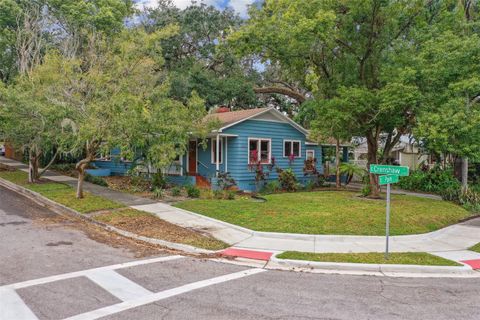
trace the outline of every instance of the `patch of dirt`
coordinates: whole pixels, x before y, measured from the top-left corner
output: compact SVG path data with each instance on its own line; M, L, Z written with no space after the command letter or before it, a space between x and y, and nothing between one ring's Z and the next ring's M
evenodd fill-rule
M58 215L52 215L48 217L39 217L32 222L48 229L59 228L69 228L83 232L88 238L97 242L108 245L114 248L119 248L124 249L132 253L137 258L141 258L155 255L166 252L173 252L162 247L124 237L105 230L99 227L75 218Z
M209 236L208 234L199 232L199 230L195 230L184 228L178 226L163 220L151 214L131 209L127 209L109 213L105 213L95 216L95 219L107 223L120 229L144 236L152 238L164 240L172 242L186 244L207 249L216 250L222 249L228 247L225 243Z
M0 172L11 172L16 171L16 169L8 166L2 163L0 163Z
M103 178L107 183L109 188L119 191L132 193L142 197L142 193L146 196L151 196L150 187L150 183L147 181L140 178L133 178L129 176L108 176Z

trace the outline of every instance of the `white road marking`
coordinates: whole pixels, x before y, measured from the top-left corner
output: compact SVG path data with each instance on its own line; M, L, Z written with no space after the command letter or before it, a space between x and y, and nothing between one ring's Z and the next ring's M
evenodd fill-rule
M4 287L0 289L0 318L3 320L36 320L38 319L35 315L16 292L14 289Z
M209 279L191 283L186 285L171 289L152 294L152 295L142 297L106 307L67 318L66 320L91 320L96 319L117 313L148 304L171 297L209 286L233 280L267 271L264 269L255 268L230 274Z
M150 291L141 286L127 278L119 274L113 270L103 270L99 271L93 271L86 274L88 278L116 297L123 301L126 301L153 294L154 293Z
M7 285L0 287L1 290L3 288L18 289L38 285L52 282L62 280L74 278L84 276L91 272L98 271L113 270L154 263L159 262L163 262L183 258L183 256L173 255L174 256L169 256L150 259L133 261L124 263L101 267L63 274L41 278Z

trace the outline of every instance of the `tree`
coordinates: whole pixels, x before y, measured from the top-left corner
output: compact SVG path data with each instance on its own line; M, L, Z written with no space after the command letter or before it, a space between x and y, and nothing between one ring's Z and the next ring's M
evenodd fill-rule
M51 96L49 90L59 79L57 74L49 67L52 63L48 58L46 63L35 68L28 74L18 77L15 82L0 90L0 117L3 121L1 132L6 140L15 147L28 153L29 167L29 183L35 183L53 162L60 153L67 151L68 139L72 132L72 128L67 120L68 113L65 107ZM55 154L49 163L41 171L39 167L40 159L47 153Z
M480 160L480 46L474 44L480 43L480 37L476 34L468 35L447 31L426 42L421 51L420 57L422 74L425 83L423 89L427 97L426 101L427 109L419 116L416 134L421 137L429 150L442 154L452 154L463 158L464 166L462 180L463 188L467 187L468 159Z
M167 166L179 155L184 154L189 134L206 125L201 122L205 111L202 101L195 95L185 104L168 98L169 82L164 76L162 67L163 63L160 41L177 31L172 27L150 34L136 29L122 32L118 37L108 41L97 35L92 35L89 44L89 55L83 60L60 57L54 67L61 78L51 89L52 97L58 97L67 108L78 129L75 139L77 151L85 156L76 165L79 175L77 189L77 198L83 198L83 184L86 168L100 151L108 152L115 147L120 148L123 156L132 159L139 150L145 153L148 161L158 168Z
M259 54L267 64L280 65L283 70L283 82L295 81L306 89L306 93L285 86L271 87L255 90L259 92L274 92L287 95L301 103L308 99L321 100L338 98L340 103L349 112L354 120L349 130L352 135L366 136L368 143L368 163L372 164L384 161L402 134L408 133L414 124L414 116L420 104L420 96L415 77L415 71L404 64L401 48L411 45L411 32L422 18L422 14L432 6L432 1L384 1L378 0L332 1L324 0L302 1L284 0L270 1L266 0L259 9L252 7L250 13L251 18L246 25L230 37L231 44L235 46L240 54ZM388 139L382 156L377 158L378 141L382 133L386 133ZM374 197L379 196L379 188L375 175L370 175L371 190Z
M12 0L0 0L0 81L7 83L9 81L14 77L16 68L15 44L16 42L17 16L21 15L22 9L16 1Z
M341 188L341 142L349 141L352 137L350 130L353 124L353 120L352 113L346 108L341 99L334 98L329 100L313 100L306 103L302 108L309 108L313 109L306 113L313 118L310 124L312 131L312 135L319 143L327 141L332 138L335 140L336 180L336 187Z
M239 59L232 53L230 48L224 45L226 37L232 30L236 29L241 25L242 21L231 9L219 10L214 7L203 4L189 6L183 10L176 8L171 1L160 1L157 8L147 11L144 26L148 32L153 32L173 24L179 26L179 32L175 35L162 41L163 54L166 69L170 72L172 85L170 94L173 98L184 101L188 100L192 91L197 92L201 98L205 100L207 108L223 105L238 108L244 108L259 104L252 87L257 75L249 59Z
M7 82L13 80L19 70L21 75L26 71L25 68L32 68L31 62L38 62L49 49L55 48L60 50L67 56L74 56L80 54L86 43L88 33L94 32L112 36L124 29L125 19L134 13L133 1L127 0L6 0L0 0L0 81Z

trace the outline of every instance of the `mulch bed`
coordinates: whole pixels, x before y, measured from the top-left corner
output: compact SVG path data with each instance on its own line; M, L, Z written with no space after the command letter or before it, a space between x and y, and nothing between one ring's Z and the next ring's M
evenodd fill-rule
M128 208L98 214L94 215L94 219L133 233L152 238L164 240L172 242L185 244L212 250L219 250L228 246L223 242L213 238L206 234L191 229L183 228L158 218L148 213Z

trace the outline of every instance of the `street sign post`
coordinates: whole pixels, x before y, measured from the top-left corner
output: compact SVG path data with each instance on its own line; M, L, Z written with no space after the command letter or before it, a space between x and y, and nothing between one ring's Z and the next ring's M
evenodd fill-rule
M377 174L379 175L379 184L387 186L386 214L386 240L385 259L388 259L389 249L389 234L390 216L391 194L391 183L399 183L399 176L409 176L409 167L401 166L395 166L383 165L371 164L370 167L370 173Z

